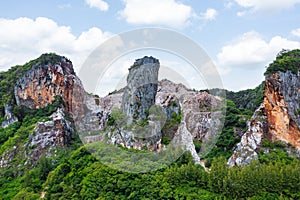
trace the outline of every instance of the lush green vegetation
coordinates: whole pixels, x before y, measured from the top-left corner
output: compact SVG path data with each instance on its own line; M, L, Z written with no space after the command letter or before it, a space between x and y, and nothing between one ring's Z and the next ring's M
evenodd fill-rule
M226 99L230 100L234 102L237 108L247 110L254 111L259 107L262 102L263 98L263 94L265 85L265 82L262 82L260 85L253 89L242 90L237 92L230 91L226 90L218 89L205 90L208 92L214 95L224 94L222 95L226 97Z
M300 66L300 50L298 49L290 51L286 50L283 50L277 55L276 60L275 60L270 64L269 65L265 73L265 75L270 75L280 71L283 72L290 71L295 74L299 74L298 73Z
M7 193L1 196L4 199L10 199L7 197L15 197L15 199L22 199L25 195L27 199L34 199L40 196L42 192L46 192L45 199L273 199L298 199L300 196L300 164L298 160L294 160L289 163L277 159L275 163L263 163L253 162L249 165L242 168L228 168L226 164L226 160L222 158L214 159L209 173L199 166L192 163L190 154L183 155L177 162L163 169L156 171L143 174L121 172L110 168L100 163L86 151L83 146L72 153L68 159L64 159L59 165L53 166L47 159L43 158L36 169L30 171L22 177L18 179L12 180L16 189L11 188Z
M228 168L226 164L227 158L231 153L232 146L238 141L238 137L232 128L245 128L244 121L247 117L247 113L238 109L232 101L228 100L226 109L225 128L214 150L206 157L210 167L210 172L206 172L201 166L193 164L190 153L183 154L175 163L168 165L162 165L166 156L157 157L146 151L126 150L119 147L120 152L110 152L111 148L100 149L102 154L101 161L96 160L95 156L90 154L91 148L77 147L78 143L70 144L68 148L59 152L59 157L55 159L42 157L34 168L23 167L22 173L17 173L15 168L2 169L0 181L0 194L2 199L38 199L43 192L46 199L248 199L296 199L300 197L300 165L299 160L287 155L284 151L285 145L281 143L271 143L267 140L263 140L263 148L272 149L270 154L261 153L259 162L253 162L248 166L242 167ZM37 120L41 120L53 110L52 106L56 107L63 104L58 96L54 103L42 112L38 109L35 114L27 110L22 122L4 129L5 131L19 129L12 135L13 141L5 142L1 147L0 154L5 149L10 149L17 143L25 141ZM135 167L139 170L154 168L159 165L164 168L146 173L128 173L107 167L112 163L120 169L127 167ZM127 151L136 153L134 159L139 159L138 163L132 162L132 165L128 165ZM115 111L110 122L112 126L121 125L118 121L120 113ZM179 121L178 115L172 115L175 124ZM15 158L15 164L21 163L22 157ZM45 113L45 116L39 116L38 112ZM195 145L201 148L201 143ZM99 145L96 149L99 151Z

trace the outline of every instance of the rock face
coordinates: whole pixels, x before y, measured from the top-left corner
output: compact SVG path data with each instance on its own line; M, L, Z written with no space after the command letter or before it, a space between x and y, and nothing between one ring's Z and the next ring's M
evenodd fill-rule
M26 74L18 80L15 86L14 90L16 101L18 105L24 105L30 108L36 108L34 109L42 108L48 105L53 101L55 96L58 95L62 96L66 104L66 108L68 112L73 112L72 103L75 92L74 89L82 88L82 86L78 87L76 85L81 84L73 69L72 63L64 57L56 56L57 61L42 63L38 63L31 68Z
M268 129L268 125L267 118L264 113L265 112L264 108L264 104L260 104L262 105L257 109L247 125L247 130L244 134L241 139L241 142L237 144L233 154L228 161L228 165L231 166L235 166L235 165L239 166L243 165L248 164L250 163L252 159L258 159L258 153L260 149L261 145L262 139L267 136Z
M161 124L156 121L151 121L151 112L149 124L142 130L149 130L149 132L145 131L142 133L147 135L147 137L139 137L135 131L123 130L121 132L122 137L116 132L107 134L110 143L119 144L127 147L141 150L146 148L146 149L157 152L162 150L164 145L161 143L162 137L168 137L172 139L173 144L180 145L186 150L190 151L194 159L195 163L200 163L200 158L195 149L193 141L197 140L201 141L205 144L216 140L218 136L216 133L222 129L222 114L221 109L224 105L221 99L213 96L205 92L195 92L186 88L183 84L176 84L165 79L158 82L157 93L155 99L155 105L159 107L163 113L165 117ZM120 106L120 100L122 96L122 92L116 93L99 99L101 118L101 124L104 124L114 106L116 107ZM167 120L172 120L172 115L181 116L181 120L178 125L172 130L168 129L164 132L164 125ZM85 137L85 142L95 142L105 138L98 135ZM213 146L205 146L204 144L203 151L207 151Z
M168 107L168 105L176 103L176 104L180 105L180 110L182 117L181 122L179 126L174 135L173 139L176 144L183 146L187 150L191 152L195 163L200 163L200 159L199 155L196 151L193 141L195 140L202 141L204 145L200 153L204 154L213 146L205 145L211 142L216 141L218 137L218 133L222 128L222 114L221 109L224 105L221 99L213 96L205 92L196 92L186 88L183 84L176 84L167 80L163 80L159 82L158 92L156 98L156 104L162 107ZM176 113L177 110L174 110L171 106L171 109ZM166 102L170 102L167 105Z
M71 139L71 135L75 133L72 123L66 119L63 109L59 109L51 115L49 120L47 121L38 122L35 127L33 133L29 135L28 142L24 145L18 146L14 146L11 151L7 151L3 153L0 162L0 168L5 168L12 167L16 168L19 166L13 166L13 161L17 156L21 157L24 162L23 164L29 167L33 167L44 154L47 157L55 157L57 148L63 148L68 144Z
M86 97L86 93L78 77L76 76L71 62L64 57L53 54L45 54L36 60L32 61L32 65L30 69L21 76L17 81L14 88L14 95L17 105L23 105L29 108L36 109L42 108L52 103L57 95L61 96L65 103L65 107L54 112L47 121L41 121L36 124L33 132L29 135L28 142L24 145L16 145L11 149L3 153L0 162L0 167L18 167L16 166L12 166L12 162L14 159L25 160L23 164L31 167L35 165L42 155L55 157L57 150L66 147L75 132L73 127L73 123L68 120L65 115L67 113L71 116L78 116L79 111L84 110L83 101ZM19 119L12 115L12 108L16 105L7 104L4 109L6 121L2 123L3 128Z
M223 124L221 111L224 106L222 99L211 95L205 92L198 92L188 89L183 84L176 84L165 79L158 82L159 61L151 57L145 57L137 60L129 70L129 74L127 78L127 87L115 93L102 98L97 98L98 106L93 108L93 99L88 100L89 105L90 114L86 114L87 118L83 120L85 125L90 124L81 139L86 143L95 142L106 139L108 143L119 144L125 147L142 150L146 149L155 152L159 152L168 147L161 142L164 137L170 138L173 145L181 146L186 150L190 151L194 159L195 163L200 163L200 158L194 146L194 140L203 141L203 152L206 152L213 147L213 142L217 140L218 134L221 130ZM116 127L110 128L107 124L114 108L119 108L129 119L125 127ZM147 120L147 125L139 125L143 120ZM204 144L209 144L212 142L212 146ZM98 132L102 130L102 135Z
M300 77L288 71L287 73L279 72L274 74L270 76L266 79L266 85L264 101L266 114L268 121L269 127L268 131L272 140L281 140L287 143L289 143L296 148L300 149L300 117L298 112L300 105Z
M147 111L149 111L149 108L155 104L155 97L157 92L158 74L159 69L160 65L158 60L152 57L144 57L144 58L136 60L134 64L129 70L129 74L127 78L127 86L123 94L122 101L122 111L128 115L131 122L134 119L138 120L147 118Z
M273 141L282 141L296 148L298 152L300 149L300 99L300 78L299 73L295 74L290 71L285 72L277 72L266 77L264 95L263 103L256 111L248 124L248 130L242 137L242 141L237 146L232 156L227 163L231 166L247 164L253 159L257 159L261 146L262 139L267 138Z
M50 121L38 122L35 128L33 133L29 137L29 141L26 145L30 150L31 161L37 162L41 156L45 153L49 155L54 152L50 152L57 147L63 147L67 145L71 139L71 135L75 133L72 123L70 121L66 120L65 115L63 109L59 109L49 117Z

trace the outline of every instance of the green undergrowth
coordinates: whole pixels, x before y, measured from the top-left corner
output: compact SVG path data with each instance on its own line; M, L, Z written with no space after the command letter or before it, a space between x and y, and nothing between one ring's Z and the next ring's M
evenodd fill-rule
M49 173L41 191L46 191L46 199L266 199L299 198L300 176L300 165L299 161L295 160L289 163L278 160L275 164L271 163L263 163L253 162L249 165L242 168L237 167L233 168L228 168L226 164L226 159L222 158L212 160L211 169L209 173L198 165L193 164L190 155L185 155L180 158L174 163L162 169L145 173L127 173L110 168L98 161L83 147L81 147L72 153L69 159L65 160Z
M205 155L204 160L207 167L210 167L211 164L213 159L217 157L224 157L228 159L231 155L232 155L234 146L240 141L241 135L242 133L246 131L246 124L247 120L251 117L252 113L251 111L237 108L234 102L230 100L226 100L226 113L225 117L224 126L220 135L215 145L207 155ZM202 148L201 147L201 143L199 142L194 142L196 149Z

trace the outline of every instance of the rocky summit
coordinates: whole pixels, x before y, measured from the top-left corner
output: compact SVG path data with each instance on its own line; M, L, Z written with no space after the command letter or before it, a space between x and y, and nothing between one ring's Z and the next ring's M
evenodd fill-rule
M62 96L66 104L66 110L72 112L72 100L74 84L76 84L76 82L80 82L75 73L71 62L63 57L56 57L57 60L49 61L45 60L32 66L32 68L25 73L17 82L14 88L14 92L16 100L17 105L24 105L30 108L42 108L48 105L53 101L55 96L58 95Z
M130 121L134 119L146 119L147 115L146 111L155 104L155 97L157 92L158 78L158 73L160 65L158 60L152 57L144 57L144 58L136 60L132 67L129 68L129 74L127 77L127 86L124 90L121 107L123 112L128 116Z

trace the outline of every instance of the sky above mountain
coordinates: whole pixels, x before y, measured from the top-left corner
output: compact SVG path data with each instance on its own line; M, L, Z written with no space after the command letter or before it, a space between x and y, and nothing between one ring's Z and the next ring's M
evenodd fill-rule
M206 52L215 64L221 76L225 88L232 90L238 90L255 87L264 79L263 75L265 68L275 57L278 52L283 49L289 49L300 48L300 0L212 0L208 1L190 0L76 0L9 0L11 1L0 1L0 71L5 70L14 65L23 64L29 60L38 57L41 53L52 52L66 56L72 60L77 72L87 57L94 49L113 35L139 28L152 27L167 28L187 36L199 44ZM143 51L125 58L118 63L123 67L120 71L125 73L135 55L143 55ZM162 56L163 64L170 66L174 65L180 71L180 64L184 67L185 63ZM191 87L199 88L196 84Z

